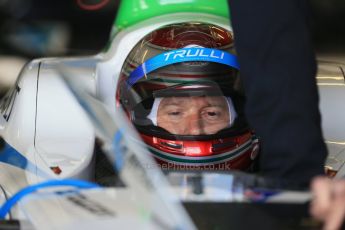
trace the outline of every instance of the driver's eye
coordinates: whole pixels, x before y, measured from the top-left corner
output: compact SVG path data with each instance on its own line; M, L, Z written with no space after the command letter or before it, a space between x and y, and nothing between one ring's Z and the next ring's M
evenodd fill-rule
M221 119L222 113L220 111L213 109L209 109L205 111L204 110L202 114L203 118L209 121L217 121L220 117Z
M179 111L174 111L176 112L169 112L168 115L173 116L177 116L181 114Z

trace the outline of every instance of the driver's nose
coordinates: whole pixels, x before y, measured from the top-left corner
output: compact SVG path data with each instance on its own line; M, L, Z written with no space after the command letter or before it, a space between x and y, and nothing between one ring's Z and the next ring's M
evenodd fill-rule
M188 124L186 128L186 134L189 135L198 135L202 134L203 130L202 131L202 126L200 118L196 116L192 116L194 117L190 117L188 122L186 123Z

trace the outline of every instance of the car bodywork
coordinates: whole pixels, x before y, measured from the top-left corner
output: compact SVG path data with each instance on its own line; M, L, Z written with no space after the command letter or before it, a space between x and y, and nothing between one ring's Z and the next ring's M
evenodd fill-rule
M194 10L194 12L167 13L151 18L145 19L139 18L137 22L128 22L129 26L125 27L125 22L119 24L113 31L111 41L106 51L94 56L86 57L62 58L45 58L32 61L24 67L15 84L0 103L0 133L5 141L4 146L5 154L0 155L0 171L4 176L0 176L0 183L4 191L0 196L0 204L6 200L6 196L10 196L28 185L37 183L50 178L60 179L65 178L75 178L93 181L95 164L94 150L97 133L80 104L60 75L70 75L79 87L100 100L111 110L116 110L115 101L116 84L123 62L135 44L148 33L158 28L169 24L192 21L211 23L222 27L231 30L228 18L221 15ZM342 97L344 82L344 74L341 64L321 62L319 74L317 78L321 97L321 111L323 118L323 129L325 133L325 139L330 152L326 165L329 170L338 172L335 177L342 177L345 173L344 162L345 158L344 137L341 125L341 112L335 114L334 111L341 111ZM48 214L42 216L33 199L27 202L21 210L15 210L14 215L19 218L31 213L31 220L35 220L33 225L44 230L48 223L44 222L44 218L49 218ZM96 197L104 206L114 195L114 190L105 190L101 192L90 192L92 197ZM122 197L128 197L132 190L119 190L117 202L123 201ZM57 201L58 197L52 196L41 202L47 202L48 206ZM59 221L53 221L57 230L61 226ZM98 221L95 225L89 225L90 230L94 226L101 226ZM65 229L75 228L75 222ZM136 228L140 223L134 223L130 228ZM152 229L152 225L148 225L146 229ZM118 204L122 207L129 203Z

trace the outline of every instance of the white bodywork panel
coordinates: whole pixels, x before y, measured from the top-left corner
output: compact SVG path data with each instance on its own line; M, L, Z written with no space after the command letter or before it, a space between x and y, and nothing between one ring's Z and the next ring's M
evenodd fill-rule
M1 134L6 142L18 152L22 158L27 160L25 167L18 167L0 162L0 170L2 174L0 181L9 195L26 186L50 178L79 178L93 180L93 170L92 166L95 136L93 127L79 105L56 71L62 66L78 69L76 77L80 77L80 84L95 94L95 65L97 58L91 58L65 59L44 59L32 61L23 70L9 96L1 115L6 119ZM57 167L61 170L61 174L54 174L50 167Z
M28 183L32 183L36 181L36 167L34 164L34 143L33 143L35 132L36 99L37 85L38 62L34 61L25 66L14 87L10 90L8 98L3 99L1 113L2 117L7 120L1 132L1 134L7 143L15 148L19 152L27 158L28 162L33 164L28 164L27 170L23 170L22 168L0 162L0 169L1 173L0 182L7 193L12 194L22 187L25 187Z
M36 164L45 168L59 166L61 169L60 177L67 178L74 177L91 180L93 171L91 170L86 170L91 163L93 155L95 136L92 125L83 111L79 104L58 74L56 72L59 64L61 65L60 61L46 61L41 63L38 86L37 109L35 147L37 153ZM92 65L85 70L81 66L78 72L80 79L80 84L90 87L92 92L95 92L95 77L92 71Z
M30 215L37 230L44 230L48 229L57 230L63 229L66 230L83 229L87 230L100 229L114 229L114 226L118 226L122 229L145 229L149 230L160 229L169 229L175 224L170 222L163 209L154 212L162 215L158 218L162 218L171 225L169 226L161 226L162 223L152 221L152 219L147 216L152 215L151 210L143 210L140 203L142 200L134 193L127 189L121 188L116 189L96 189L78 192L72 192L58 195L53 193L41 193L25 198L21 204L21 209ZM153 205L152 208L160 209L159 205ZM50 210L50 212L42 213L42 210ZM128 197L134 197L129 200Z

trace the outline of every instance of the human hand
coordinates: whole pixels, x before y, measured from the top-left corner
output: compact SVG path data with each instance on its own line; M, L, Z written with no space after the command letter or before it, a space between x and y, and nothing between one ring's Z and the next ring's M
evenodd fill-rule
M310 208L310 212L313 217L323 222L324 222L323 230L333 230L340 229L344 220L345 216L345 180L332 180L326 177L317 177L312 180L311 186L311 190L313 194L313 199Z

